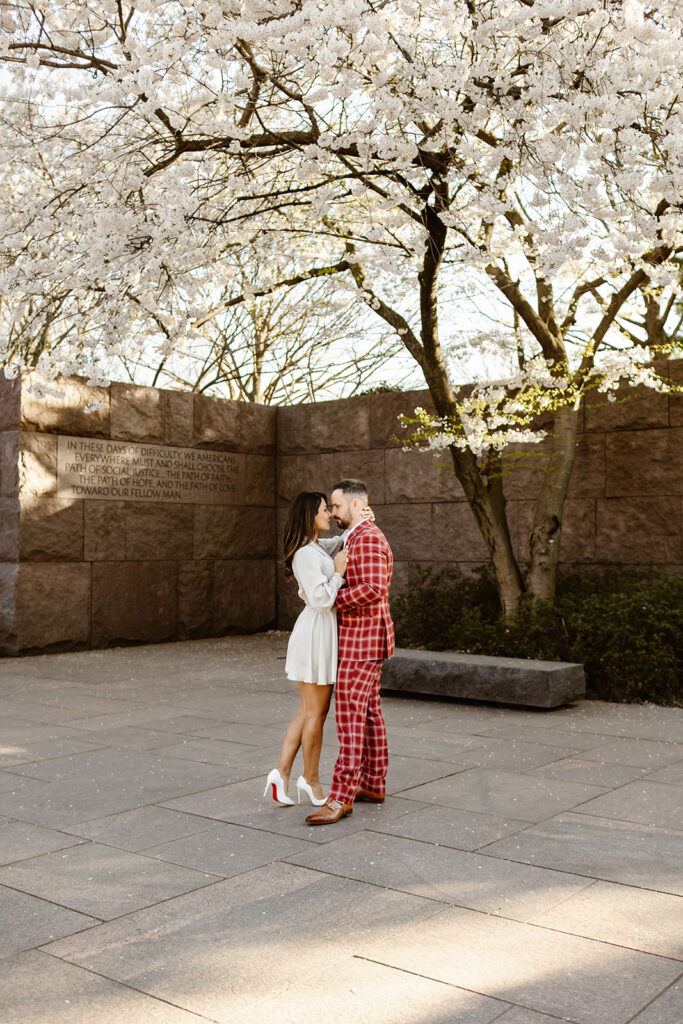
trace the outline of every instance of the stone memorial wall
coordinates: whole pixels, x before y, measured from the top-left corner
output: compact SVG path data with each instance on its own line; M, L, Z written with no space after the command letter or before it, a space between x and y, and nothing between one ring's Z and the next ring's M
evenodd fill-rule
M406 587L416 566L457 566L466 571L486 560L486 551L447 456L403 451L397 415L430 405L427 392L379 393L346 400L275 409L189 394L119 384L92 389L74 377L60 384L64 397L38 399L30 393L30 375L8 382L0 373L0 652L6 654L205 637L291 624L300 607L294 583L285 581L278 565L279 545L288 504L300 489L327 490L342 475L366 479L373 508L395 551L394 594ZM656 564L671 572L683 572L683 398L645 391L613 404L593 394L582 413L577 458L566 506L561 549L564 563L586 568ZM542 480L543 446L509 453L505 484L513 540L520 559L527 555L534 496ZM683 361L671 361L667 372L683 383Z
M275 489L276 410L206 397L117 384L94 390L75 378L60 383L64 398L36 398L29 393L30 377L8 381L0 377L0 648L4 654L212 636L265 627L275 620ZM102 404L95 412L83 411L93 400Z

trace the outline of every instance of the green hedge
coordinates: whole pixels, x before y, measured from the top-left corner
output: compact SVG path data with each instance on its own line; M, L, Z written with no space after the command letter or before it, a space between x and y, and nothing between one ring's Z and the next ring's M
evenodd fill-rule
M524 599L517 614L509 620L502 619L495 582L488 567L482 565L471 578L450 570L417 569L408 592L391 602L398 642L402 646L522 658L579 662L585 665L588 697L611 701L644 702L683 706L683 576L664 576L654 570L584 575L569 573L559 577L555 605Z

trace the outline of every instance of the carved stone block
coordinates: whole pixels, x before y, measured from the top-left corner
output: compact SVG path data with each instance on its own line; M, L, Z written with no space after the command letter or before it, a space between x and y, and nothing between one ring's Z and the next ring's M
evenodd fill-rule
M90 646L90 565L83 563L16 563L0 565L0 648L4 654L16 654L22 651L49 649L70 649Z
M610 402L605 394L596 391L588 392L585 401L585 431L604 431L668 426L668 396L644 387L631 387L627 384L622 384L616 394L616 401Z
M163 432L165 444L183 447L192 447L194 426L193 413L193 405L194 397L192 393L184 392L163 391Z
M271 506L276 505L276 457L267 455L251 455L247 454L245 460L246 467L245 474L245 505Z
M30 562L52 562L83 561L84 543L84 523L83 504L81 500L29 495L21 499L20 532L20 560Z
M239 403L203 395L195 395L193 402L193 443L195 447L220 449L230 451L241 451L240 408Z
M399 502L430 502L462 500L465 496L455 474L452 461L448 452L437 453L417 450L406 452L399 448L388 448L385 453L386 502L390 503Z
M178 638L183 639L210 635L213 615L212 609L213 567L210 561L185 561L178 564Z
M494 657L456 653L398 649L394 657L384 663L381 682L382 690L449 697L459 699L506 703L543 708L553 708L572 702L585 696L585 680L583 666L579 664Z
M330 497L330 487L333 482L333 464L330 454L311 454L307 455L281 455L278 459L277 490L278 500L289 505L300 491L321 491Z
M21 376L9 379L5 376L4 371L0 370L0 431L19 430L21 421Z
M680 564L683 559L682 520L682 502L679 496L664 497L620 497L597 499L596 516L596 557L600 562L625 564L635 563Z
M21 398L21 424L24 429L67 435L77 435L93 437L110 437L110 401L108 388L89 386L84 378L74 377L65 378L60 377L50 386L61 392L59 396L46 395L39 397L30 393L31 373L21 376L22 393ZM102 404L92 411L85 411L96 402Z
M384 533L391 547L395 559L419 561L424 559L429 560L432 556L432 505L414 503L402 505L386 505L374 507L376 518L376 524Z
M370 443L373 448L389 448L399 446L406 442L414 431L414 427L403 427L399 422L398 418L401 414L412 417L416 408L420 407L431 413L435 410L428 390L415 390L406 392L382 392L370 396Z
M291 578L286 578L278 565L276 580L277 590L278 628L287 630L292 628L303 607L303 603L298 594L298 588L295 580Z
M119 383L112 383L110 388L111 402L111 438L117 440L128 440L138 442L161 444L165 442L164 429L164 397L165 393L156 388Z
M20 504L18 498L0 498L0 562L19 562L20 520Z
M196 506L194 510L194 557L198 559L210 558L231 559L259 558L274 557L276 548L276 528L274 511L268 508L216 506Z
M276 615L275 567L272 559L256 560L217 560L214 565L213 614L213 635L221 635L233 631L254 631L265 628L274 622Z
M84 505L84 560L89 561L125 561L126 553L126 520L125 501L85 500Z
M322 489L330 497L335 483L344 478L360 479L365 483L368 489L369 501L371 505L379 505L384 504L386 499L385 480L385 454L382 450L360 451L342 451L331 453L328 465L327 486Z
M252 403L239 403L240 450L244 452L273 455L277 446L277 428L278 408Z
M126 561L181 559L192 551L194 506L169 503L137 502L130 501L125 503Z
M173 639L177 629L177 564L173 562L152 561L96 562L92 564L92 647L103 647L142 642L158 642Z
M634 431L608 435L606 439L606 459L605 492L607 496L683 494L683 427Z
M431 557L442 559L450 562L455 561L483 562L488 560L488 552L473 514L466 501L447 504L435 504L433 514L432 548Z
M370 449L370 396L362 396L341 402L325 402L280 408L278 412L278 449L283 454L291 454L323 452L342 452Z
M2 493L4 497L35 495L56 495L57 485L57 439L55 435L26 431L11 431L0 435L0 443L2 450Z

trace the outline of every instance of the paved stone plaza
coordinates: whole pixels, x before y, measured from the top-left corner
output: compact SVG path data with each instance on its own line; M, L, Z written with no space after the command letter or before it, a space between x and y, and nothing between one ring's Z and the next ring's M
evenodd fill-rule
M683 1018L683 710L586 702L550 713L392 698L383 702L391 739L390 797L383 806L357 805L351 818L318 830L303 824L310 807L281 808L261 800L266 772L275 765L284 727L298 701L283 674L286 633L153 646L4 660L0 665L0 1021L4 1024L301 1024L552 1024L679 1024ZM337 744L329 720L322 778L328 783Z

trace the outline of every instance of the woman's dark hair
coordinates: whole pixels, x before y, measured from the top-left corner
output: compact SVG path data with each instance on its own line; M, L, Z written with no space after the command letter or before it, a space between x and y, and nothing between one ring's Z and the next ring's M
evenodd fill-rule
M305 491L298 494L290 507L284 529L284 570L286 576L293 576L292 561L295 554L299 549L314 539L316 534L315 519L322 500L327 504L327 496L321 492L309 492Z

